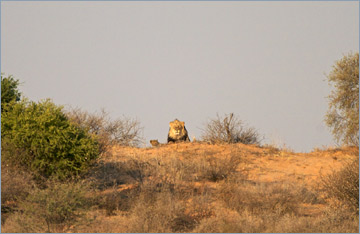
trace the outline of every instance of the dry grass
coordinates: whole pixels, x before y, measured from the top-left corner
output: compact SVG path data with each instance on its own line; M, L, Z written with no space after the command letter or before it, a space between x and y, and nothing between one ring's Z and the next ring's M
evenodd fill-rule
M210 145L202 143L181 143L155 148L140 149L128 147L114 148L113 154L103 156L88 174L84 176L82 183L91 185L83 187L73 184L57 186L65 191L72 191L87 202L88 206L76 205L71 214L58 212L52 213L57 220L49 222L46 218L49 213L39 202L44 200L44 204L53 204L50 200L42 199L45 195L58 190L53 187L47 187L26 193L21 197L22 202L16 201L23 212L10 211L8 217L2 225L3 231L12 232L44 232L48 231L67 232L140 232L144 233L171 232L334 232L358 232L358 217L347 204L334 205L339 198L327 196L316 184L322 172L324 177L331 176L332 168L346 168L348 159L358 157L354 149L342 149L335 151L321 151L304 154L245 145L241 144L221 145ZM59 196L59 204L74 204L68 200L73 196ZM35 215L26 209L31 206L40 211ZM6 180L5 185L9 187L10 180ZM69 217L76 217L70 223Z

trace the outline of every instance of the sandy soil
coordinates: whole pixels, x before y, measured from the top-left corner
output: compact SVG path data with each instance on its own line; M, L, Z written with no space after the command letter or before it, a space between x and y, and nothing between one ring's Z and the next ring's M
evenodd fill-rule
M345 163L359 156L358 148L351 147L338 149L330 149L318 150L308 153L297 153L290 150L280 150L274 147L259 147L251 145L235 144L211 145L211 144L195 142L191 143L165 144L157 147L143 148L120 147L118 146L113 148L112 154L107 156L106 161L119 162L126 156L135 155L147 158L152 158L158 156L173 156L177 157L181 160L186 160L190 157L195 157L206 154L221 158L229 157L233 154L240 154L243 159L236 170L248 172L248 180L258 183L285 183L294 184L305 187L311 190L316 190L322 177L330 173L341 169ZM307 216L316 216L322 212L324 204L301 204L303 214ZM127 189L131 189L134 185L128 184L119 185L119 190ZM212 187L216 187L217 183L207 182L207 186ZM204 183L194 183L194 186L204 186Z
M238 170L247 170L249 174L249 179L258 182L290 182L303 183L309 186L315 186L321 177L335 170L339 170L344 164L358 156L358 149L353 147L338 149L317 150L309 153L296 153L289 150L279 150L273 147L258 147L250 145L238 144L211 145L204 143L180 143L164 145L158 147L146 148L114 147L112 155L106 160L116 161L121 160L123 155L141 155L145 157L153 157L157 155L175 155L181 159L185 160L189 157L195 157L200 154L209 154L220 158L229 156L234 153L243 155L243 162L239 164Z

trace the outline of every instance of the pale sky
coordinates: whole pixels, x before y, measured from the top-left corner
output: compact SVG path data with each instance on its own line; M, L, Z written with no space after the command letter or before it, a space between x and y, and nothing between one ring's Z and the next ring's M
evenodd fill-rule
M190 136L200 139L204 125L210 118L232 112L265 137L262 143L274 144L301 152L307 152L319 147L335 145L332 136L323 121L328 107L327 97L331 89L326 79L335 61L347 54L359 51L359 2L232 2L152 2L7 2L1 2L1 72L12 75L23 83L20 88L24 95L34 101L49 98L57 104L78 107L91 112L105 108L114 119L124 115L139 120L143 128L147 146L150 139L156 139L165 143L170 122L177 118L184 121Z

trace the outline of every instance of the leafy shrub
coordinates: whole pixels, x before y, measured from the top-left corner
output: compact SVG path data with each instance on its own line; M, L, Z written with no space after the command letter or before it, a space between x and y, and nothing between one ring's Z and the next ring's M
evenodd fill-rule
M11 102L15 102L20 100L21 94L18 90L17 88L19 84L19 80L15 80L11 75L7 77L3 77L1 74L1 108L3 111L3 105Z
M101 153L106 151L108 147L110 147L115 144L127 146L139 146L143 141L141 134L142 129L139 122L135 120L125 117L122 119L111 120L108 116L108 114L104 109L99 113L90 113L82 110L78 108L74 108L66 113L69 119L74 123L84 129L92 133L97 135Z
M326 177L322 178L322 184L328 196L336 198L349 207L349 208L357 213L359 212L359 157L357 159L347 163L344 168L337 172L334 172Z
M74 175L77 175L88 168L89 164L98 156L98 146L95 138L84 130L71 123L62 111L62 107L57 106L48 100L37 103L24 100L17 103L4 105L5 112L2 113L1 132L2 138L7 138L17 148L22 149L26 152L20 157L14 154L14 158L8 160L19 160L19 164L24 166L30 169L39 175L47 177L54 175L63 178Z
M232 112L231 114L227 115L223 118L218 115L216 119L212 119L205 125L205 129L203 132L202 139L211 143L232 143L255 144L260 144L259 133L252 127L248 128L244 126L242 121L236 117L235 118Z

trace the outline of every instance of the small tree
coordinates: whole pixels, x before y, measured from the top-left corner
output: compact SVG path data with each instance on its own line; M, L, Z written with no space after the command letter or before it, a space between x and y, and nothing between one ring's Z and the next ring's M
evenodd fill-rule
M337 61L333 67L333 69L327 77L330 85L334 85L334 89L328 97L329 99L329 109L326 115L325 120L326 124L332 129L332 133L337 141L347 145L359 145L359 53L351 54L350 54Z
M220 117L217 113L217 119L212 119L205 125L205 129L203 132L202 138L204 141L208 141L212 143L233 143L254 144L260 144L259 135L255 128L249 127L244 127L243 122L237 117L230 113L224 117Z
M15 102L20 100L21 94L18 90L19 80L14 79L13 76L3 77L3 75L1 75L1 110L3 110L3 105L10 102L15 101Z

